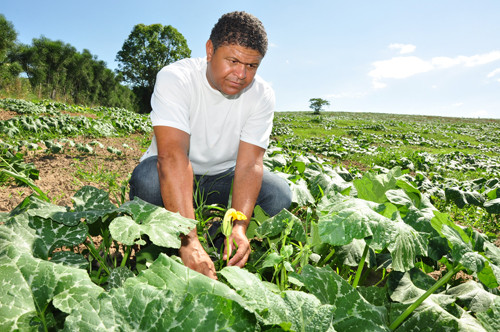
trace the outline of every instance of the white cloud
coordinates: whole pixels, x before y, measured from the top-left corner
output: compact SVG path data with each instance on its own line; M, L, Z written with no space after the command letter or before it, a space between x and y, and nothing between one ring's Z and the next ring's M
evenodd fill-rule
M389 60L377 61L373 63L374 69L367 74L373 78L373 87L376 89L384 88L386 84L379 81L382 79L387 78L400 79L409 77L421 73L429 71L433 69L432 65L425 61L415 56L410 56L406 57L396 57Z
M462 102L457 102L456 104L455 102L452 106L456 107L460 107L463 106L464 103Z
M278 46L278 45L274 43L270 42L268 46L271 48L279 47Z
M463 65L467 67L473 67L481 65L500 60L500 51L492 51L492 52L470 56L458 56L454 58L446 57L438 57L432 58L431 63L435 66L441 68L447 68L458 65Z
M389 47L391 49L397 49L401 50L398 52L401 54L406 54L414 52L416 48L416 46L411 44L407 44L393 43L394 44L390 44Z
M413 56L408 56L406 57L396 57L389 60L377 61L373 63L375 69L369 72L369 76L373 77L377 79L382 78L395 78L397 79L409 77L419 73L427 72L433 69L433 66L429 63L417 57Z
M377 61L372 63L373 68L368 74L373 80L373 87L377 89L386 87L386 84L381 82L382 79L401 79L410 77L422 73L428 72L433 70L450 68L461 65L468 67L473 67L489 63L500 60L500 51L493 51L488 53L469 56L458 56L453 58L444 56L431 58L427 61L415 56L408 56L394 57L388 60ZM488 77L492 77L496 75L500 74L500 67L489 74ZM402 48L403 44L391 44L391 48Z
M487 75L488 78L493 78L495 76L500 75L500 68L498 68L494 70ZM500 78L497 78L499 79L495 79L499 82L500 82Z

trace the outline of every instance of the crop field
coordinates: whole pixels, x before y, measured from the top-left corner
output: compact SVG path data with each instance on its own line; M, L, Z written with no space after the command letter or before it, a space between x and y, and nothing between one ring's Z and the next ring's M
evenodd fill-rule
M196 211L197 220L188 219L137 199L129 201L127 180L149 142L153 132L147 116L116 108L75 106L55 102L2 99L0 107L0 331L188 331L500 331L500 120L470 119L383 114L328 112L318 116L307 113L276 113L271 143L263 163L288 181L293 193L293 206L270 218L257 206L247 233L253 251L245 268L228 267L212 244L215 234L208 235L208 228L222 218L227 207L201 205ZM215 263L219 280L213 280L185 267L174 252L180 245L179 235L195 229Z

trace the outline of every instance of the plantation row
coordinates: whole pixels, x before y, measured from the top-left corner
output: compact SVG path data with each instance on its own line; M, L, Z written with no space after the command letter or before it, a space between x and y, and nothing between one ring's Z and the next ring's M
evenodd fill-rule
M72 206L57 206L36 187L27 174L17 171L6 162L2 173L34 188L34 194L12 211L0 214L0 283L4 291L0 296L0 330L106 330L135 331L139 330L316 331L441 331L498 331L500 327L500 249L492 242L499 240L500 184L498 153L490 143L459 137L465 144L453 151L441 151L442 147L404 150L400 145L366 140L374 129L394 136L418 127L393 120L400 125L391 127L376 118L353 119L343 115L317 118L306 115L277 114L275 128L272 145L265 155L265 165L288 181L293 193L292 207L269 219L258 206L246 235L251 239L252 253L245 269L226 267L219 253L210 245L212 237L207 235L209 225L223 216L225 207L206 206L196 211L197 221L185 218L137 199L117 206L110 202L107 192L86 185L74 194ZM219 280L215 281L184 267L178 258L169 254L180 245L179 235L196 228L203 244L215 261ZM472 133L475 124L464 123L442 128ZM60 116L71 107L58 104L52 115L42 112L28 116ZM45 136L49 130L43 129L33 141L51 139L59 142L67 137ZM4 133L1 137L12 155L16 138ZM110 121L104 111L92 121ZM469 150L483 144L487 149ZM341 142L329 146L325 143L337 140ZM23 149L18 149L17 157L21 158ZM454 178L455 170L462 178Z

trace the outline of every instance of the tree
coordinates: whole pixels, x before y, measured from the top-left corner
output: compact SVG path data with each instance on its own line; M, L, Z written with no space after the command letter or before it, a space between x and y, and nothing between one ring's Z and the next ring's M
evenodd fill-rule
M7 53L15 44L17 38L17 34L12 23L6 20L5 16L2 14L0 14L0 63L4 61L6 57Z
M132 110L137 110L134 94L130 88L122 85L120 76L106 67L106 63L97 59L97 56L91 54L89 50L85 49L80 53L72 46L61 41L54 41L42 36L38 39L33 39L32 45L17 45L16 49L11 52L11 58L20 63L30 82L33 92L38 94L40 98L48 98L81 104L128 108Z
M13 24L9 21L7 21L4 15L0 14L0 88L4 88L13 81L17 79L18 76L22 70L20 64L13 62L9 61L8 56L11 51L16 47L17 33L14 28Z
M148 25L138 24L133 29L117 55L116 59L119 63L117 72L123 76L124 80L132 86L134 92L139 100L141 112L149 112L150 108L149 103L153 91L157 73L165 66L178 60L191 57L191 51L188 47L187 42L183 35L170 25L166 26L159 24Z
M327 106L331 103L327 100L319 98L312 98L308 101L310 102L310 106L309 107L315 112L312 114L320 114L320 111L322 111L323 106Z

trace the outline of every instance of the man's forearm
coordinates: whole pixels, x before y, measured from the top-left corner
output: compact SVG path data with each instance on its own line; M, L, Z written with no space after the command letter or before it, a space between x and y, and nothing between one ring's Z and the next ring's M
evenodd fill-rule
M260 191L261 187L263 172L263 166L259 163L246 166L236 166L234 180L233 188L232 207L239 211L243 212L247 216L247 220L234 222L236 224L240 224L244 225L246 230L254 209L256 201Z
M177 155L171 154L166 154L164 155L158 156L158 171L160 183L160 188L163 199L164 207L168 210L174 212L179 212L183 217L195 219L192 199L193 181L193 174L191 164L187 156L181 154Z

